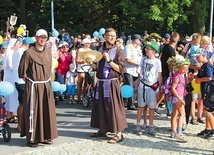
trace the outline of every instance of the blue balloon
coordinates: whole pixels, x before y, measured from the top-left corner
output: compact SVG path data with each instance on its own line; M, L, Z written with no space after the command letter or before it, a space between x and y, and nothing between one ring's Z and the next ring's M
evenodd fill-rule
M66 85L65 84L61 84L60 87L59 92L63 93L64 92L66 91Z
M60 90L61 86L59 82L55 81L53 82L51 82L51 86L53 91L56 92L58 92Z
M121 93L123 98L129 98L133 96L134 95L134 91L133 87L132 87L129 85L123 85L121 88Z
M173 102L169 101L167 103L168 110L172 113L173 109L172 103Z
M52 36L57 38L59 34L59 32L58 31L54 29L53 31L52 29Z
M102 27L99 31L100 36L101 35L105 34L105 29L103 28Z
M0 82L0 95L4 96L8 96L12 94L14 91L14 87L10 82L4 81L2 82Z
M99 32L97 31L96 30L93 34L93 37L98 37L99 36Z

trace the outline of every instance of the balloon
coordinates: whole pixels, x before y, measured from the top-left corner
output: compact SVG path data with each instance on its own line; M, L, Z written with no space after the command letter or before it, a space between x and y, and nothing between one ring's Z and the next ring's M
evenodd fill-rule
M59 92L63 93L64 92L66 91L66 85L65 84L61 84L60 87Z
M8 96L12 94L14 90L14 86L9 82L5 81L1 82L0 83L0 95L4 96Z
M168 101L167 104L168 109L172 114L173 108L171 101Z
M58 66L58 60L56 59L54 59L54 63L53 64L55 70Z
M121 93L123 98L129 98L133 96L134 94L134 89L129 85L123 85L121 88Z
M194 89L192 93L196 94L200 94L201 92L201 90L200 83L196 83L194 78L192 81L192 86Z
M57 38L59 34L59 32L58 31L54 29L52 32L52 36Z
M99 31L100 36L101 35L105 34L105 29L103 28L102 27Z
M4 43L3 42L3 39L1 35L0 36L0 44Z
M22 35L20 34L24 33L24 28L23 27L19 27L17 30L17 34Z
M99 36L99 32L97 31L96 30L93 34L93 37L98 37Z
M51 86L53 91L56 92L58 92L60 90L61 86L59 82L55 81L53 82L51 82Z

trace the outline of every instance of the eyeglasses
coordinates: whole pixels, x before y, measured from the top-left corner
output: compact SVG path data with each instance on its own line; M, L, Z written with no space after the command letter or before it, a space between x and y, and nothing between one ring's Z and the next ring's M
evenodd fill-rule
M68 46L62 46L62 48L68 48Z
M150 47L146 47L145 50L154 50Z
M47 40L49 38L45 36L37 36L41 39Z
M118 37L115 35L107 35L105 36L109 36L113 38L114 38Z

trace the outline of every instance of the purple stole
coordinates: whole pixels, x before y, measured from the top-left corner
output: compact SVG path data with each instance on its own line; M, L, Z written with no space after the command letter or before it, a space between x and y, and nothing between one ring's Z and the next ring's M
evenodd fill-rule
M103 81L104 98L105 103L106 102L110 102L110 93L111 77L110 75L112 68L109 63L108 64L105 60L105 62L102 75L102 79L98 79L97 84L97 86L95 94L96 103L98 103L99 95L98 96L99 86L100 88L99 80L102 81ZM110 59L113 60L116 54L117 47L113 47L115 48L110 49L108 52ZM102 45L99 49L99 52L103 53L103 47ZM97 67L99 64L98 62Z

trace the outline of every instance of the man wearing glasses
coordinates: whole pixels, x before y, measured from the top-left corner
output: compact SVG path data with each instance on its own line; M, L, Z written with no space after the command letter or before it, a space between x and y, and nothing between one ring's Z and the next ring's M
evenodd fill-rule
M36 38L36 43L23 53L18 70L19 78L23 78L26 85L25 90L25 94L23 104L23 118L21 124L21 137L26 136L27 142L28 147L37 147L39 143L48 144L52 144L52 140L58 137L56 119L56 114L53 93L51 89L51 85L50 81L52 64L52 55L49 49L46 48L46 43L48 38L47 31L43 30L44 29L39 29L36 33L35 40Z

